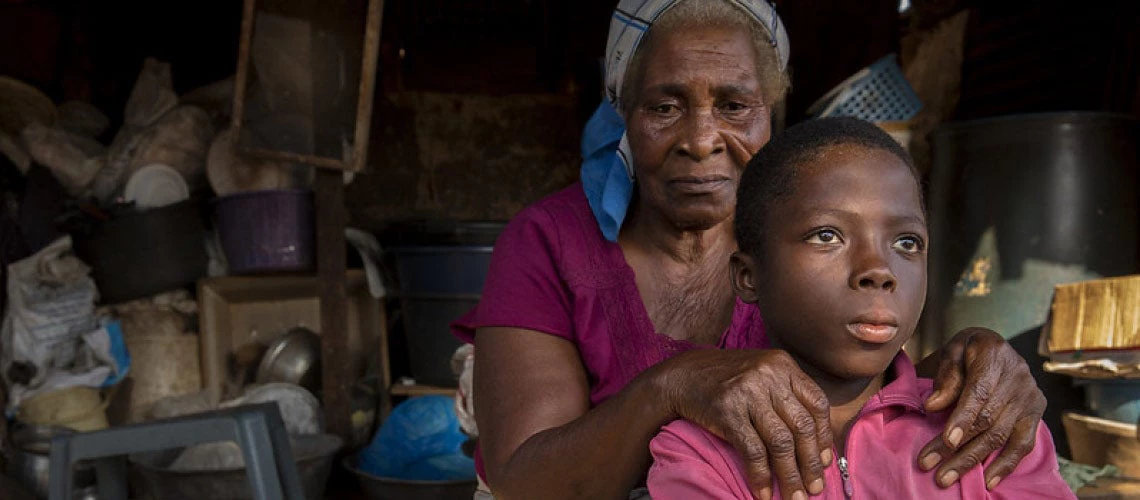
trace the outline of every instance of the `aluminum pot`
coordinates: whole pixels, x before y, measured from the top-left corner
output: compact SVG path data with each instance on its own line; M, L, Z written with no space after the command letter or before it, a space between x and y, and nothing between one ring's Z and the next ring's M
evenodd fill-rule
M467 480L431 481L394 479L376 476L360 470L356 466L356 456L344 458L342 465L356 477L367 498L371 500L467 500L472 498L477 487L477 480L473 479Z
M18 481L39 498L47 498L49 493L50 445L51 439L54 435L73 432L66 428L32 425L21 425L10 434L11 443L6 443L5 450L7 465L6 474ZM90 465L79 465L75 473L75 498L83 498L94 490L95 479L94 471Z
M177 470L170 467L181 453L182 448L152 452L130 454L130 461L142 480L143 490L152 498L158 500L244 500L254 498L244 466L209 470ZM342 448L344 443L339 437L329 434L290 436L290 446L306 500L319 500L324 498L324 492L336 453Z
M309 329L298 327L290 330L273 341L266 351L258 367L257 376L257 383L262 384L276 382L290 383L302 386L315 394L320 394L321 368L320 362L321 346L320 337Z

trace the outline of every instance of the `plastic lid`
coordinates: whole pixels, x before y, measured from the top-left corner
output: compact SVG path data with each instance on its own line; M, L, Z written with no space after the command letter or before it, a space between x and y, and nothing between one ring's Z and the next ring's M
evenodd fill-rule
M124 198L135 203L137 208L155 208L169 205L189 199L189 189L185 181L179 173L169 166L158 164L150 164L141 168L130 177L124 190Z

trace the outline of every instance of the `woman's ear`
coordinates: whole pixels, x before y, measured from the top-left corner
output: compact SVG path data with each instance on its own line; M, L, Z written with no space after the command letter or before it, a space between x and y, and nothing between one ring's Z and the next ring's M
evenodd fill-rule
M740 251L735 251L730 258L733 289L735 293L743 302L750 303L756 303L758 299L755 277L756 277L756 263L752 256Z

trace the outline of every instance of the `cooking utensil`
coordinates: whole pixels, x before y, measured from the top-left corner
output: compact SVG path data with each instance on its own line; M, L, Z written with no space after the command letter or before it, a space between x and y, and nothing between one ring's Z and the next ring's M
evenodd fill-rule
M146 297L175 289L192 287L207 271L207 256L204 243L205 232L198 206L189 200L171 205L139 212L132 210L103 223L93 234L78 236L75 241L75 250L81 259L92 267L92 275L99 289L102 304L109 305Z
M244 467L202 471L183 471L173 470L169 467L181 452L180 449L134 454L129 459L144 479L144 483L152 498L171 500L224 499L231 500L252 498ZM343 446L343 442L338 436L327 434L292 436L290 445L306 498L313 500L323 498L323 493L336 452Z
M367 498L371 500L468 500L473 496L477 486L477 480L431 481L407 480L381 477L366 473L356 468L356 456L345 457L341 465L356 476Z
M256 380L259 384L275 382L283 382L297 384L315 393L320 390L321 374L320 355L321 349L320 336L306 328L298 327L290 330L272 342L263 356L258 368Z
M252 404L273 402L278 405L287 432L291 435L300 435L315 434L323 432L324 428L320 403L313 393L298 385L289 383L274 382L276 383L260 384L249 387L241 396L232 400L224 401L220 404L221 409Z
M266 190L262 191L243 192L217 198L214 202L216 218L215 225L231 274L255 274L268 272L313 270L315 263L315 213L313 207L313 192L308 190Z
M160 164L151 164L142 167L130 176L124 189L123 197L128 201L134 202L136 206L142 209L162 207L190 199L190 189L180 173L171 167Z
M52 437L61 433L71 433L69 428L22 424L14 429L10 437L11 442L6 444L4 452L7 464L6 474L15 479L40 498L47 498L49 491L50 444ZM87 491L87 487L94 485L95 478L93 469L89 465L76 468L76 498L83 498L82 494Z

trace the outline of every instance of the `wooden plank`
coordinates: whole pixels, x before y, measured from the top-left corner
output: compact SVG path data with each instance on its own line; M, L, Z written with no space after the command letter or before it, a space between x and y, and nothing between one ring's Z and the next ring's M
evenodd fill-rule
M344 233L347 217L344 201L344 186L341 172L332 170L319 170L316 174L316 205L318 284L320 303L322 358L322 384L326 426L328 431L341 437L349 442L351 435L351 388L354 377L349 363L336 362L351 355L348 344L347 303L345 284L346 252L346 242Z
M380 33L385 0L369 0L362 52L362 63L358 93L357 110L352 157L344 167L353 171L360 171L365 169L370 142L371 126L375 87L379 62L380 42Z
M317 238L318 287L321 299L322 347L322 384L326 429L351 443L351 389L355 379L346 363L338 362L350 355L347 334L347 308L344 278L346 263L346 239L344 233L347 222L343 176L341 171L319 168L315 178ZM306 0L310 9L312 56L311 65L314 153L318 156L343 156L329 153L342 151L342 134L355 117L357 100L349 98L362 69L355 64L342 64L341 61L362 61L362 19L365 13L366 0L354 0L339 2L320 2Z
M250 69L250 56L255 16L255 0L244 0L243 5L243 11L236 72L234 81L233 98L233 107L231 119L231 127L235 130L240 131L244 114L246 88Z
M390 392L392 396L413 396L436 395L442 395L452 397L456 395L457 389L453 388L419 385L407 385L397 384L392 386Z

